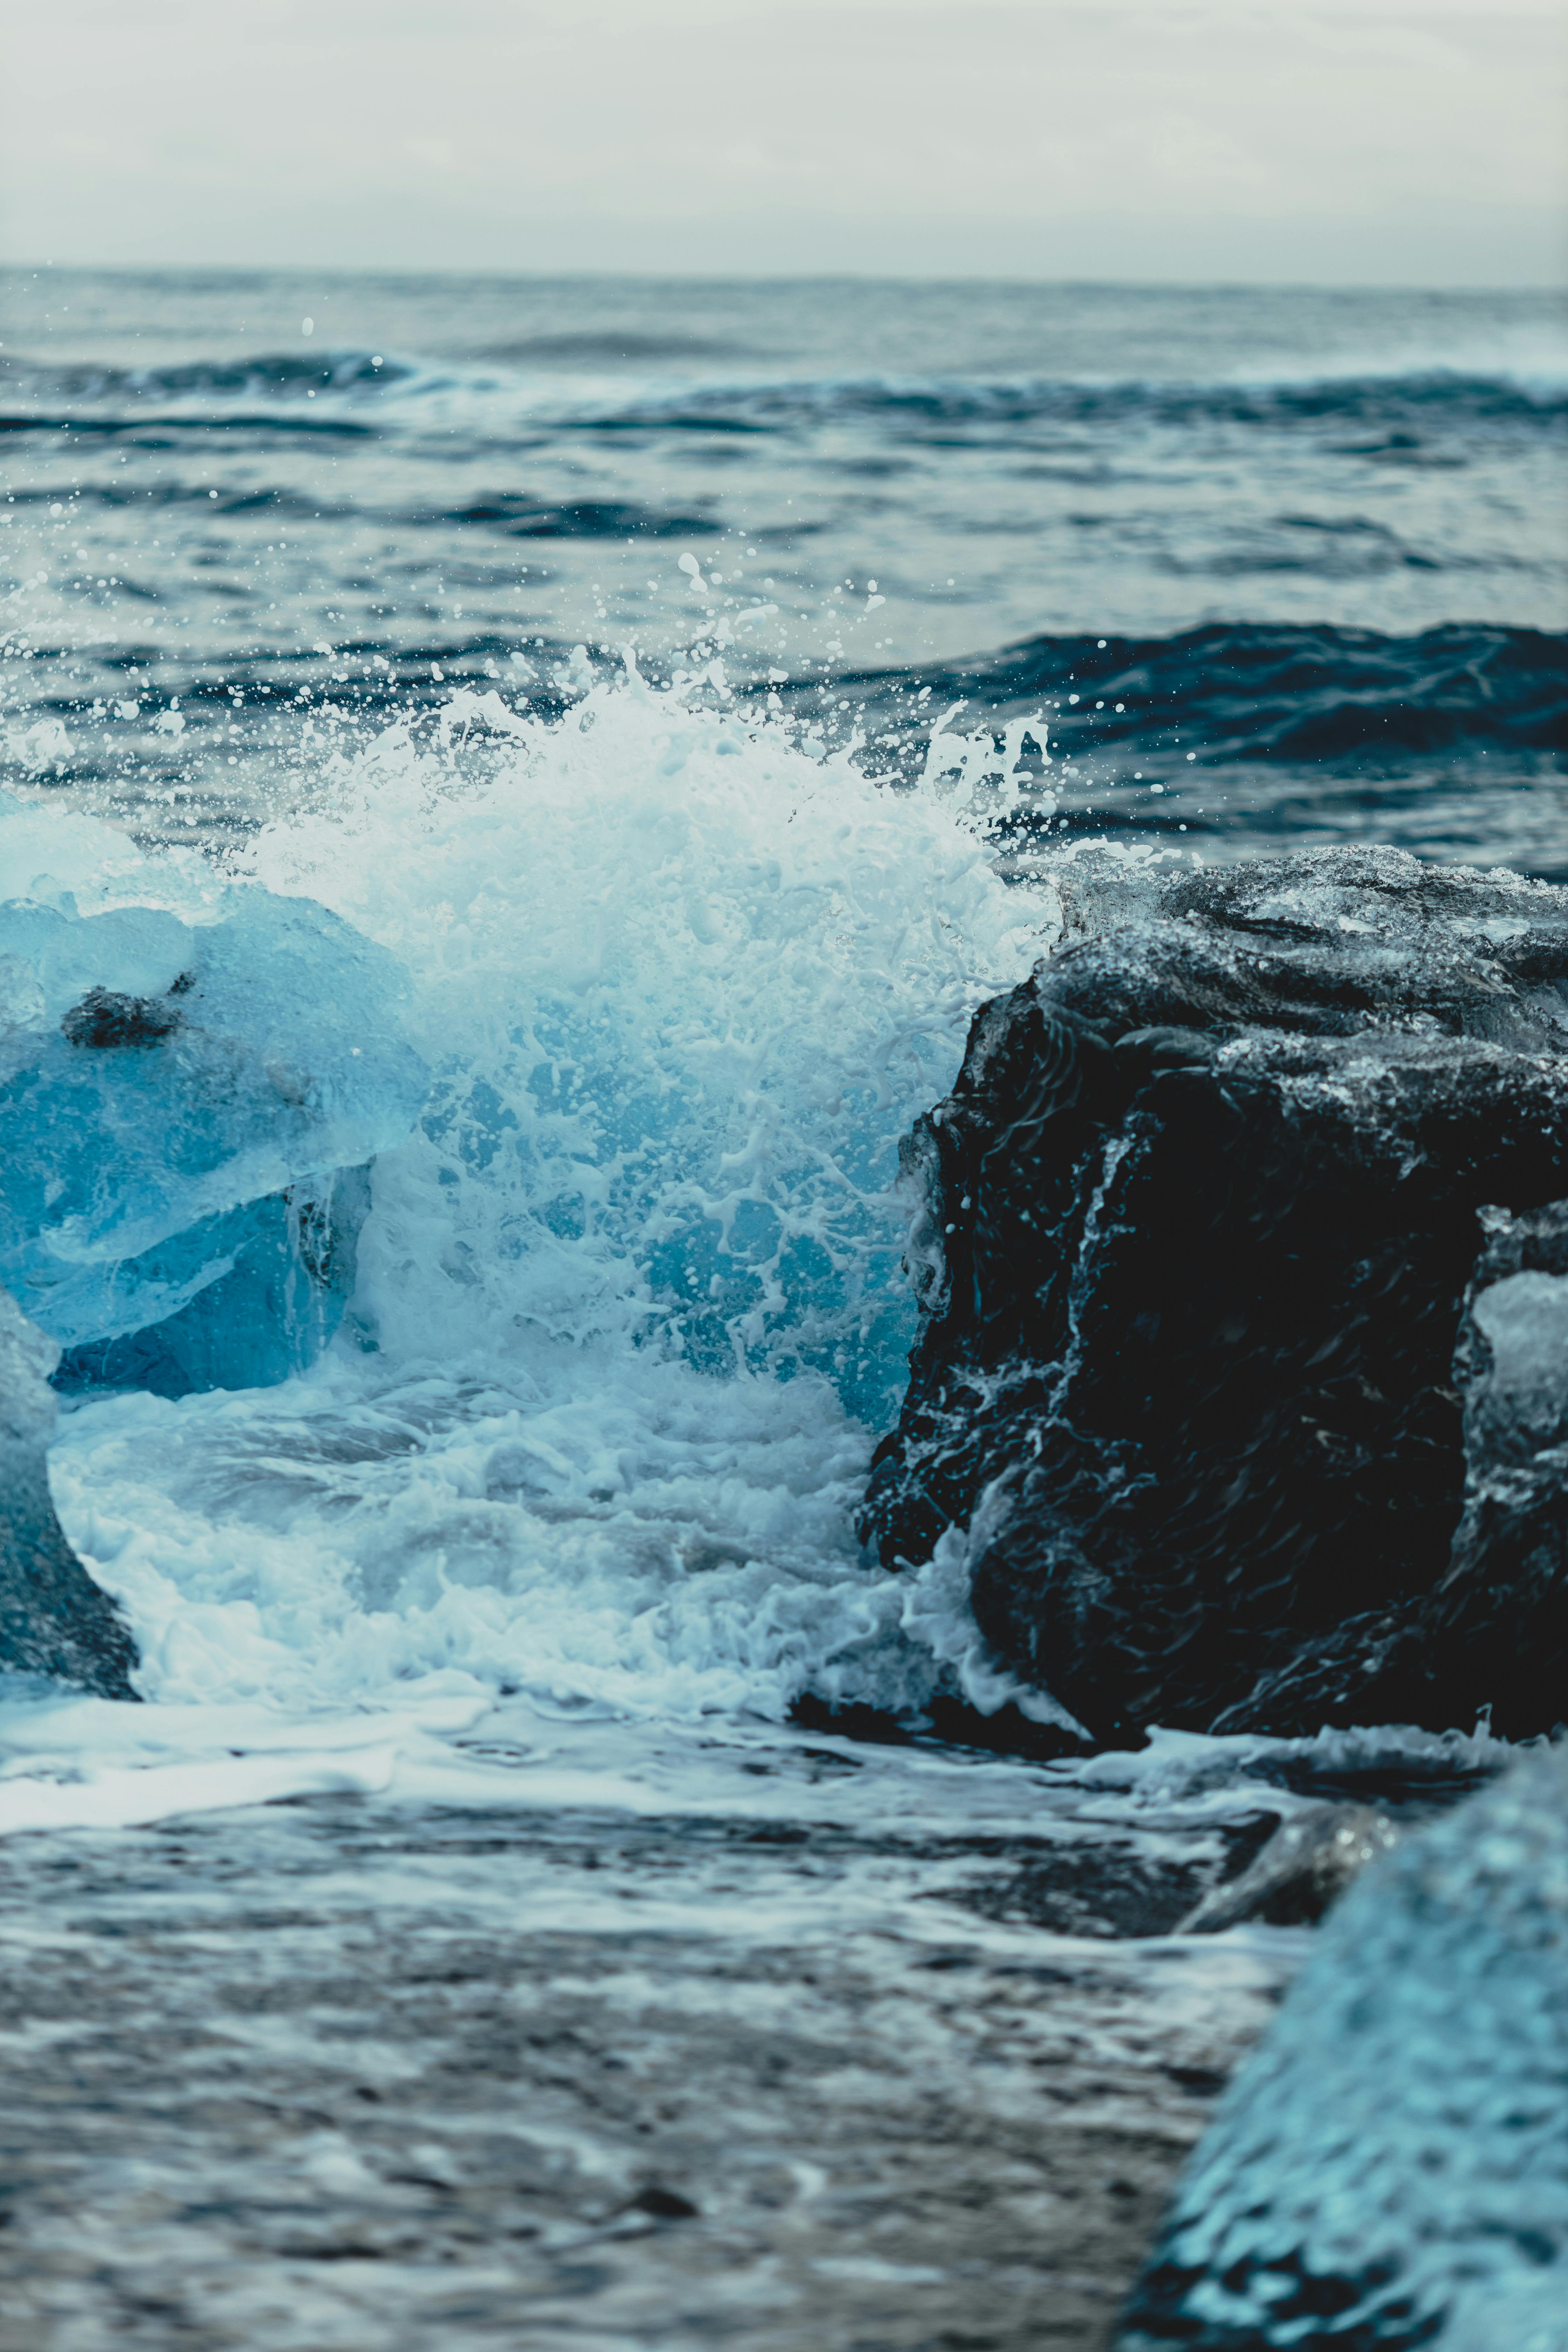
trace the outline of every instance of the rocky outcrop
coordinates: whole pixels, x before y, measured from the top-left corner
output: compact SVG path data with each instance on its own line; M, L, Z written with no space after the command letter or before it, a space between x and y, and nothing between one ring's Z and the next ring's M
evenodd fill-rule
M1436 1824L1411 1836L1344 1897L1259 2050L1244 2065L1182 2183L1118 2336L1119 2352L1257 2352L1327 2344L1358 2352L1410 2352L1426 2344L1464 2352L1562 2352L1568 2303L1568 1749L1535 1756Z
M1094 1740L1123 1741L1153 1722L1194 1729L1311 1732L1327 1721L1469 1725L1485 1706L1509 1735L1541 1731L1568 1715L1563 1502L1568 1423L1568 892L1506 875L1427 867L1401 852L1339 849L1132 886L1092 874L1077 897L1079 936L976 1017L953 1094L919 1124L904 1152L915 1209L907 1262L926 1315L901 1423L879 1451L862 1527L886 1563L923 1560L948 1527L967 1528L974 1616L1000 1659L1063 1704Z
M1515 1215L1482 1211L1487 1240L1470 1281L1456 1360L1456 1378L1464 1400L1465 1500L1447 1572L1420 1623L1421 1636L1435 1656L1469 1656L1495 1699L1497 1727L1510 1732L1550 1727L1568 1717L1568 1202Z
M1181 1924L1184 1932L1216 1933L1248 1921L1283 1927L1312 1925L1321 1920L1367 1866L1394 1847L1400 1832L1387 1815L1366 1805L1319 1804L1280 1824L1239 1875L1210 1890Z
M0 1290L0 1673L61 1679L108 1697L135 1698L129 1676L137 1661L134 1646L119 1612L74 1555L56 1517L47 1478L46 1452L58 1406L47 1381L59 1353L58 1347L26 1319L7 1295Z

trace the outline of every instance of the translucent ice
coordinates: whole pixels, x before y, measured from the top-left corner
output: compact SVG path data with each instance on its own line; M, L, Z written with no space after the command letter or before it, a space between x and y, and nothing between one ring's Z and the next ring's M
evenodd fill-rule
M27 1314L67 1349L63 1382L150 1385L168 1391L277 1380L314 1356L340 1310L364 1196L363 1179L347 1175L407 1134L426 1097L426 1071L399 1025L403 975L395 959L320 905L247 886L201 893L172 864L127 856L114 887L164 901L80 908L79 896L104 898L102 869L81 870L103 829L65 817L53 841L38 811L0 803L0 887L21 890L0 904L0 1276Z
M1250 2352L1329 2342L1402 2352L1430 2343L1461 2352L1561 2352L1568 2307L1568 1749L1535 1756L1376 1866L1335 1912L1272 2032L1239 2078L1187 2174L1120 2340L1123 2352L1174 2342L1207 2352Z

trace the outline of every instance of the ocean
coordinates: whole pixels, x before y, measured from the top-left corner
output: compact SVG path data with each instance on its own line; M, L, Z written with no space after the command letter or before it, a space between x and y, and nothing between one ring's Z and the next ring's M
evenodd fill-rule
M398 959L405 1033L434 1075L414 1134L376 1160L353 1298L322 1360L282 1385L69 1398L50 1463L62 1523L136 1633L142 1706L13 1687L0 1703L0 1854L20 2101L5 2150L23 2225L5 2253L28 2344L806 2347L1100 2344L1176 2158L1306 1947L1302 1929L1175 1935L1197 1890L1282 1810L1346 1789L1417 1811L1497 1763L1487 1730L1210 1740L1168 1732L1132 1756L1057 1759L1051 1703L995 1666L968 1613L961 1530L916 1574L868 1565L852 1526L872 1446L896 1416L916 1317L900 1268L898 1139L952 1080L972 1013L1053 944L1059 862L1101 842L1131 870L1354 840L1568 880L1568 331L1549 296L1063 286L38 271L0 277L0 734L29 850L0 894L182 912L255 887L318 902Z

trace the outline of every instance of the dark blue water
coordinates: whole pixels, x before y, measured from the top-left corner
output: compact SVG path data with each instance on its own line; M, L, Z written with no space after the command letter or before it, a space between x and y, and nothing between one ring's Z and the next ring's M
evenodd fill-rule
M1061 824L1233 855L1283 840L1391 839L1426 855L1568 875L1568 329L1549 296L938 285L37 272L0 279L5 738L12 773L160 836L214 841L308 791L327 741L344 749L401 716L428 721L460 684L548 710L631 644L653 676L721 662L722 687L838 740L858 727L872 768L909 772L923 762L931 708L1048 721Z

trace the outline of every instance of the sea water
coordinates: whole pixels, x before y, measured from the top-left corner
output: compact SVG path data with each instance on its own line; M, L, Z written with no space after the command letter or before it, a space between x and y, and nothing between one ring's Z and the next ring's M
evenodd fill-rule
M731 1806L756 1799L736 1765L808 1702L920 1729L938 1698L1048 1726L1058 1711L994 1671L968 1617L962 1533L917 1577L870 1568L851 1530L871 1447L896 1415L913 1323L893 1181L899 1137L953 1077L973 1010L1052 947L1058 865L1094 845L1126 866L1352 837L1564 874L1563 321L1546 297L37 272L4 283L4 779L48 826L112 824L142 852L93 904L183 913L213 890L309 899L397 963L405 1042L431 1076L406 1138L376 1155L353 1296L332 1347L300 1379L188 1396L87 1395L66 1414L50 1468L64 1525L136 1631L142 1709L16 1696L4 1711L0 1824L100 1822L345 1786L553 1803L574 1740L613 1787ZM5 895L49 892L45 856Z

